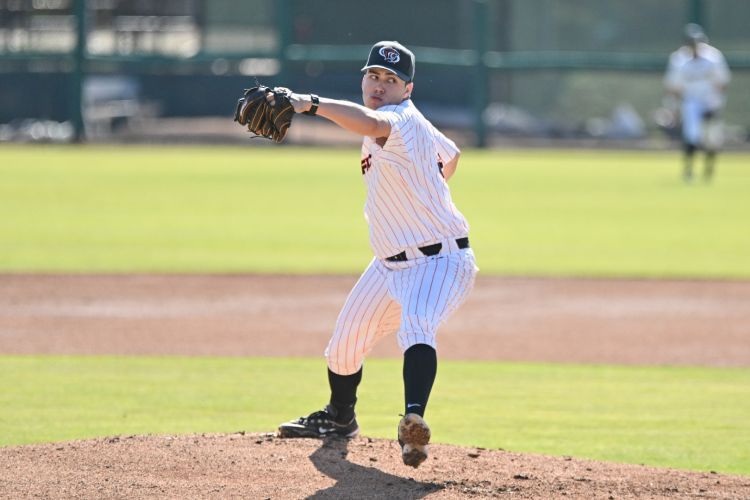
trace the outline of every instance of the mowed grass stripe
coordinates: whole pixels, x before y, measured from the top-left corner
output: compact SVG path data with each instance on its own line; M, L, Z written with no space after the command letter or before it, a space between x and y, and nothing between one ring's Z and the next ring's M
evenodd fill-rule
M750 474L750 369L594 366L443 361L427 413L437 442L448 443L699 470L715 470L727 473ZM322 407L328 398L324 359L274 359L141 357L4 356L0 358L0 446L110 435L254 431L272 432L279 423ZM393 439L402 404L401 366L396 360L371 360L366 363L358 408L364 435Z
M1 146L0 155L0 272L165 272L360 273L371 257L363 211L365 191L360 175L358 150L258 147L250 143L245 147L79 147ZM514 275L549 275L750 278L750 202L750 154L725 154L720 157L715 183L686 185L680 180L680 160L678 152L562 151L508 151L466 151L451 185L456 202L472 224L471 240L483 273Z

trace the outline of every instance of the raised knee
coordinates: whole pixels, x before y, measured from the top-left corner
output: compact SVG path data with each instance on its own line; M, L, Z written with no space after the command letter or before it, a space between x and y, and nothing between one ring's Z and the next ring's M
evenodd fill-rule
M351 349L347 349L343 346L332 343L326 350L325 355L328 367L331 371L339 375L350 375L355 373L361 368L362 364L361 356L358 356L355 350Z
M327 357L327 363L329 370L338 375L345 376L352 375L358 372L362 367L361 360L349 359L345 357L333 357L329 355Z

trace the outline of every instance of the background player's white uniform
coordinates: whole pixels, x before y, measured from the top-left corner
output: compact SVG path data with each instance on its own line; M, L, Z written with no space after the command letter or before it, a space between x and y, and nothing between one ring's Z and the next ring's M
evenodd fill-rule
M399 345L405 351L416 343L436 347L436 329L465 299L473 285L477 269L471 248L460 248L461 240L468 236L469 224L454 204L438 163L449 163L459 151L455 144L427 121L410 100L406 99L398 105L383 106L377 111L385 114L391 126L391 133L382 147L370 137L364 137L362 148L362 172L367 188L365 216L369 224L370 241L375 257L351 292L338 318L335 330L326 350L329 368L337 374L348 375L357 372L362 365L364 357L383 336L397 332ZM439 254L426 256L419 248L441 243ZM402 253L400 259L392 258Z
M687 144L715 149L719 146L720 138L711 136L719 133L709 134L704 128L706 114L718 112L725 104L724 89L730 80L730 72L723 54L717 49L705 43L696 43L697 57L693 57L691 48L684 46L671 54L665 78L665 87L681 96L681 111L683 138Z

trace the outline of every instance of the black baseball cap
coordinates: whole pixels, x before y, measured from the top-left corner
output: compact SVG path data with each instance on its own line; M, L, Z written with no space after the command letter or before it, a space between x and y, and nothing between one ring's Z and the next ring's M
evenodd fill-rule
M382 41L375 44L371 50L365 66L361 70L365 71L370 68L382 68L393 72L400 78L408 83L412 81L414 77L415 67L415 61L414 54L408 49L396 41Z

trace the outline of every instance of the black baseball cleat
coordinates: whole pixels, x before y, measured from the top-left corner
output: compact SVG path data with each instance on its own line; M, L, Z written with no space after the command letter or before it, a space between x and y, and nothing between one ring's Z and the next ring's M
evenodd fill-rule
M421 416L413 413L408 413L401 420L398 427L398 441L402 449L403 464L416 468L427 459L428 453L428 444L431 437L431 432L429 427Z
M306 417L301 417L296 420L281 424L278 429L278 436L284 438L299 438L306 437L321 438L329 436L336 436L348 438L354 438L359 432L359 427L354 415L350 421L342 423L335 420L336 412L332 405L327 405L324 409L313 413Z

